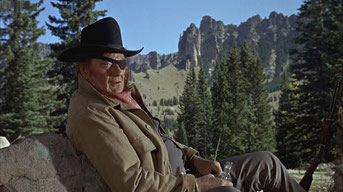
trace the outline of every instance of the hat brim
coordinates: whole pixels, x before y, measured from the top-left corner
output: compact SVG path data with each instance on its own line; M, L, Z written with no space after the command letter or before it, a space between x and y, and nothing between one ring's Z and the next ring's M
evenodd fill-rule
M136 55L142 51L144 47L138 50L128 50L124 48L117 48L109 46L97 45L82 45L66 50L57 57L58 60L68 62L74 62L82 60L82 59L91 58L91 55L105 53L120 53L124 54L125 57L130 57Z

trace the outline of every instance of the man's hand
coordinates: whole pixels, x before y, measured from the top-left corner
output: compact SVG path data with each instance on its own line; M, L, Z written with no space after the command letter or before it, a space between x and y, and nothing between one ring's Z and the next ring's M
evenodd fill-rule
M216 187L225 186L233 186L233 185L230 181L226 180L217 177L213 177L215 176L211 174L203 176L202 177L196 178L196 182L198 185L198 192L203 192Z
M201 175L205 175L212 174L216 176L220 176L222 174L222 170L219 162L208 160L205 159L199 156L194 156L192 159L194 167L198 170Z

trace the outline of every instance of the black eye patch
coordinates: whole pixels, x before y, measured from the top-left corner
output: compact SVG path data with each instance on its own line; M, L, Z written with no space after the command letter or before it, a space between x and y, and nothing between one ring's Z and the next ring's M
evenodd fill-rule
M115 60L108 57L102 56L93 56L95 57L91 57L94 58L104 60L112 63L113 64L117 64L120 68L120 69L124 70L126 66L126 62L125 58L124 60Z

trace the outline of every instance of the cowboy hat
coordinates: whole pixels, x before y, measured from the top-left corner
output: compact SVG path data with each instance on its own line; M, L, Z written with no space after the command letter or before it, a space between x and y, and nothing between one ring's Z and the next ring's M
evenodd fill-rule
M125 55L125 57L129 57L138 54L144 49L142 48L139 50L128 50L123 47L120 29L118 24L115 19L111 17L107 17L100 20L84 28L81 33L81 41L80 45L67 50L62 53L58 56L58 60L63 61L69 62L73 62L88 58L92 58L92 56L101 54L102 53L121 53Z

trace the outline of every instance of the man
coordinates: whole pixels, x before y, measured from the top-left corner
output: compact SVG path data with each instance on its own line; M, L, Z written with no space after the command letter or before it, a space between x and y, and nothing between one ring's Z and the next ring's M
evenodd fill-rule
M86 27L82 31L80 46L67 50L60 55L58 59L62 61L74 62L78 63L79 77L79 89L73 94L68 113L67 134L76 148L85 154L104 179L111 190L123 192L130 191L192 192L219 191L256 191L260 190L271 191L304 191L287 172L285 168L275 156L267 152L258 152L230 158L219 162L212 161L201 158L198 152L192 148L183 145L168 137L159 124L159 120L153 117L145 106L138 90L135 86L128 83L128 76L125 58L138 54L142 49L134 51L125 49L122 44L121 35L118 23L112 18L108 17L100 20ZM222 166L228 160L233 162L232 173L232 183L219 177L222 173ZM186 174L185 169L191 170L193 174ZM195 171L200 177L195 178Z

